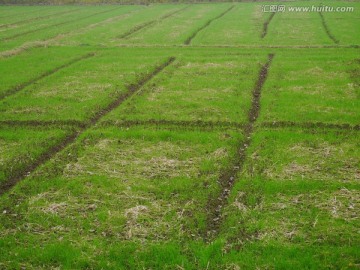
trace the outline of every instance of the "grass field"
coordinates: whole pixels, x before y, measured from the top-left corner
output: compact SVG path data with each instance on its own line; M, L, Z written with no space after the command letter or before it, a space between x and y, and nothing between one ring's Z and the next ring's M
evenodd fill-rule
M262 7L270 2L130 5L126 6L0 6L0 269L309 269L360 269L360 67L359 2L329 1L321 4L337 7L354 7L354 12L263 12ZM319 5L320 2L285 2L286 7Z

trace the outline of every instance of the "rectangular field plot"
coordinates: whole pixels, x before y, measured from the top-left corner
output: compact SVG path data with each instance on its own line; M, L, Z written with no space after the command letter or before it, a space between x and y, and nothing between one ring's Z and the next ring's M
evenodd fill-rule
M308 180L325 182L331 185L331 182L346 183L356 183L360 178L360 152L359 131L341 130L331 130L327 131L313 128L308 131L295 128L291 129L286 128L273 131L271 130L265 130L254 135L253 144L250 151L254 151L245 167L249 177L256 177L260 176L265 179L272 179L278 181L304 181Z
M270 15L261 11L261 5L252 3L242 3L240 4L234 4L234 8L217 20L213 21L209 26L200 31L192 41L191 45L242 45L246 44L250 45L259 44L261 41L261 36L263 28L263 24Z
M142 121L151 120L190 121L223 121L242 122L246 121L252 98L252 90L255 85L261 65L266 61L266 54L251 55L233 52L226 56L220 52L214 54L210 59L209 56L197 57L192 53L181 57L170 67L131 99L109 115L106 119L111 121L138 120Z
M8 97L0 102L0 119L5 120L78 120L85 121L98 112L102 108L106 107L109 103L128 91L129 85L136 84L138 79L150 72L160 63L166 62L167 58L154 53L151 55L144 55L144 51L129 50L135 55L131 56L126 55L130 51L113 51L101 53L78 62L38 81L28 86L14 95Z
M269 75L268 80L264 87L262 94L261 103L260 122L286 121L295 122L318 122L340 124L360 124L360 118L359 86L358 81L360 65L357 59L359 55L356 50L349 50L343 51L336 50L328 51L297 51L296 54L289 52L278 53L275 57Z
M15 54L11 57L0 59L0 72L3 76L0 77L0 99L2 99L9 95L16 93L28 85L35 83L43 77L50 73L55 72L60 69L64 68L75 60L87 55L88 50L78 48L74 48L70 50L66 48L53 48L42 48L30 49L17 56Z
M201 4L203 5L190 5L169 17L152 26L136 32L125 39L123 39L118 43L125 44L156 44L160 45L167 44L184 44L185 41L195 33L210 20L220 15L232 6L228 4L216 5L211 4L207 5Z
M168 5L155 5L147 7L141 7L133 8L131 12L114 16L100 23L90 25L79 30L75 30L68 33L58 39L61 44L72 45L104 45L111 46L122 44L138 32L142 33L145 29L158 26L163 21L171 21L174 15L182 11L185 5Z
M56 8L52 7L41 6L37 6L29 7L31 6L23 7L18 6L6 7L2 6L0 9L0 33L12 28L17 28L21 25L28 24L37 21L44 21L51 18L51 17L55 17L73 12L74 12L80 8L73 6L57 6Z
M359 28L360 21L360 17L359 13L360 7L360 2L353 2L349 3L345 2L337 2L339 3L334 2L331 6L335 8L340 8L340 10L344 10L344 8L350 7L355 9L351 12L331 12L323 13L324 20L328 28L330 33L339 44L344 45L360 45L360 35L354 34L354 30Z
M70 250L77 258L68 265L70 269L83 267L85 262L99 268L110 266L119 269L130 267L136 269L155 267L162 268L171 263L190 266L191 255L181 253L182 246L187 241L199 240L205 225L207 197L218 189L217 179L220 171L227 163L230 156L234 155L235 144L241 137L241 132L227 131L216 132L153 130L142 127L121 130L116 128L94 130L83 135L76 156L70 150L55 158L37 172L34 176L19 183L12 192L16 196L3 196L0 203L2 212L6 209L8 215L3 215L0 224L0 246L6 246L8 252L0 254L0 259L6 267L17 267L12 262L17 253L22 255L18 262L44 268L52 266L54 262L64 264ZM157 249L163 255L158 258L146 257ZM26 192L25 198L18 202L18 195ZM131 254L132 260L127 256L117 256L121 254ZM24 218L13 220L14 215ZM29 244L34 252L29 252ZM54 254L50 250L58 250ZM97 250L103 250L100 255Z
M71 133L71 129L65 126L61 128L47 127L11 127L11 125L1 125L0 130L0 185L12 178L27 173L26 169L50 149L55 145L59 144L65 137Z
M29 46L41 41L41 42L46 44L51 42L55 42L60 39L74 31L79 32L80 27L81 28L93 26L108 19L131 11L137 9L137 7L117 6L97 7L83 7L75 12L64 14L58 17L50 18L44 22L42 21L36 21L27 25L12 29L9 29L0 33L1 44L0 51L4 51L16 48L20 46Z
M327 132L321 129L303 130L294 128L277 130L260 130L254 136L243 171L233 189L230 197L229 204L223 214L225 218L220 236L226 243L224 248L230 251L224 258L245 268L252 268L256 267L264 269L290 268L301 269L309 267L316 268L330 267L339 268L343 265L357 265L359 254L358 244L360 240L358 232L360 199L360 158L359 131L354 132L335 130Z
M277 12L269 23L267 33L263 40L263 44L274 45L330 45L334 44L327 34L322 23L321 17L318 12ZM286 3L285 6L311 6L310 2L293 2L291 3ZM315 7L316 3L314 3Z

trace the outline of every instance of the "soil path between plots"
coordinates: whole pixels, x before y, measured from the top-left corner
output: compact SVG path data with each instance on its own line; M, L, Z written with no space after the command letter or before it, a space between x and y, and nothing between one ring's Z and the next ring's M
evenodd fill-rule
M251 136L253 132L254 125L259 115L260 109L260 100L262 88L267 78L268 73L274 54L269 54L267 62L261 67L256 84L252 92L252 103L248 115L248 121L244 129L244 139L239 146L236 155L232 161L230 166L223 171L220 175L218 182L221 188L218 196L211 196L208 201L207 206L207 225L204 237L205 240L209 241L218 235L222 221L222 210L226 205L231 190L235 182L236 177L238 173L242 168L246 158L246 151L251 142Z
M171 64L175 61L175 57L170 57L163 63L155 67L152 72L144 76L134 83L127 86L127 92L121 95L107 106L99 111L80 129L75 131L69 135L60 142L53 146L41 155L24 169L13 172L6 181L0 184L0 195L4 194L19 182L25 178L39 167L44 164L53 157L59 152L71 144L82 134L87 130L92 127L104 116L116 108L132 96L142 87L149 81Z
M320 11L319 14L321 18L322 24L325 31L329 38L336 44L340 43L339 42L339 40L338 40L334 37L330 31L328 26L322 13Z
M16 86L4 91L4 93L0 93L0 100L1 100L22 90L28 86L41 80L44 78L49 76L76 63L94 56L96 54L92 53L89 53L74 59L60 66L54 68L54 69L47 71L39 76L19 85Z
M276 14L274 11L264 23L263 26L263 31L261 35L261 38L265 38L266 34L267 36L268 27L271 21L275 15Z
M221 18L222 17L232 10L235 7L233 6L232 6L219 15L209 20L201 27L194 32L191 36L187 38L184 42L185 45L190 45L191 41L195 38L198 33L207 27L214 21Z

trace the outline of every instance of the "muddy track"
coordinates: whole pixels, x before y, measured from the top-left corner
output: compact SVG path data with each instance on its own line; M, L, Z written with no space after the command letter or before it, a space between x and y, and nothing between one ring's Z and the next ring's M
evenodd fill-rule
M340 124L331 123L315 122L302 122L284 121L280 121L278 122L266 122L262 123L259 125L260 127L277 128L288 128L292 127L304 129L336 129L350 131L354 130L355 131L359 131L360 129L360 125Z
M252 103L248 115L248 122L243 130L244 140L239 143L236 155L231 162L231 165L222 172L221 173L218 182L220 186L220 193L216 196L210 196L207 205L207 227L204 236L204 240L211 241L219 232L222 221L222 209L226 206L229 195L234 184L238 173L241 171L246 159L246 151L251 142L251 136L253 132L254 126L259 114L260 108L260 104L261 90L267 78L268 73L274 54L269 54L267 62L262 67L259 73L258 78L252 93Z
M166 14L158 19L149 21L136 26L135 26L128 31L122 34L117 37L119 39L126 39L130 36L144 29L162 21L188 8L189 8L189 6L185 6L187 7L182 8L170 13Z
M33 79L21 84L7 90L3 93L0 93L0 100L1 100L22 90L26 87L41 80L42 79L51 75L76 63L94 56L96 54L92 53L89 53L77 58L76 58L72 60L67 63L53 69L44 73Z
M266 34L267 36L268 27L271 21L272 20L276 13L274 12L273 12L268 19L264 22L263 27L263 31L261 35L261 38L265 38Z
M162 64L158 66L150 73L146 75L141 78L135 83L127 86L128 91L120 96L106 107L97 112L82 128L77 130L73 132L69 135L63 140L59 143L50 148L47 152L43 153L39 158L35 160L24 169L13 172L4 183L0 184L0 196L6 192L14 186L20 181L27 177L39 167L44 164L48 161L58 153L70 145L75 142L76 139L87 130L92 127L104 116L116 108L122 103L133 95L150 80L165 69L168 66L173 63L175 59L174 57L170 57L167 61Z
M78 22L78 21L86 19L101 14L107 13L120 8L121 7L117 7L112 9L99 12L88 15L84 17L78 18L63 22L51 25L46 26L32 30L16 34L12 36L2 38L1 41L7 41L12 40L19 37L27 35L33 33L51 28L52 28L67 24L74 22Z
M141 120L109 121L105 121L101 123L101 126L106 127L112 126L121 127L145 126L153 126L163 128L171 126L171 127L175 127L178 129L202 129L206 130L223 129L240 129L244 128L244 124L234 122L218 121L185 121L163 120L157 120L151 119L149 120Z
M0 120L0 128L5 127L21 127L28 128L49 127L60 127L65 127L63 126L78 128L82 128L86 125L83 122L75 120L53 120L49 121L33 120Z
M51 18L66 14L74 12L80 10L78 9L74 9L76 10L66 11L49 15L32 18L27 19L8 24L0 25L0 29L3 28L7 28L16 25L22 24L24 23L36 21L44 19Z
M197 34L207 27L214 21L221 18L222 17L232 10L235 6L232 6L225 11L219 15L207 21L203 26L199 28L194 32L193 32L191 36L190 36L184 41L184 45L190 45L191 41L195 38Z
M339 40L336 39L331 33L327 25L324 17L322 13L320 11L319 14L321 18L322 24L325 31L328 36L335 44L339 44Z

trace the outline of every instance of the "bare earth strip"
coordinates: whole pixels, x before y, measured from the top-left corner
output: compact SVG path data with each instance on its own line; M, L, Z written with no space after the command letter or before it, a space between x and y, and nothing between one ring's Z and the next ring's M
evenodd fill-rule
M194 32L191 36L187 38L184 42L185 45L189 45L194 38L195 38L198 33L207 27L214 21L222 17L232 10L234 7L235 6L231 6L231 7L219 15L213 18L208 21L201 27Z
M0 93L0 100L1 100L22 90L26 87L38 81L55 73L58 71L66 68L73 64L77 63L78 62L94 56L96 54L92 53L89 53L74 59L65 64L48 71L35 78L31 80L16 86L7 90L3 93Z
M131 84L127 87L128 91L124 94L120 95L117 99L110 103L107 107L100 110L89 120L87 124L80 129L74 132L69 135L62 141L58 144L51 147L48 151L43 153L37 160L35 160L24 169L13 172L13 173L4 183L0 184L0 196L6 192L37 169L40 166L44 164L49 160L56 154L61 151L65 148L70 145L83 133L88 129L95 125L101 118L116 108L126 100L136 93L138 90L154 77L161 72L168 66L173 63L175 59L174 57L171 57L162 64L156 67L152 72L145 76L139 79L135 84Z
M223 207L226 205L228 197L233 186L238 172L241 171L246 158L246 151L251 142L251 136L253 132L254 126L259 114L260 108L261 89L267 78L269 67L275 54L269 54L267 62L262 67L259 73L258 79L252 93L253 96L252 103L248 116L248 122L244 129L244 140L239 147L236 155L231 163L231 167L228 168L221 173L218 182L221 187L220 195L216 196L211 196L208 201L207 206L208 211L207 218L207 227L204 238L210 240L218 234L222 219L221 215Z

